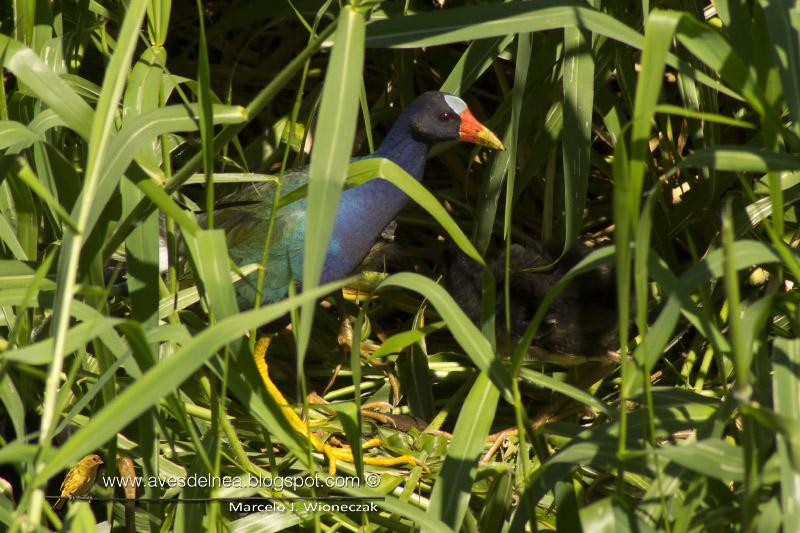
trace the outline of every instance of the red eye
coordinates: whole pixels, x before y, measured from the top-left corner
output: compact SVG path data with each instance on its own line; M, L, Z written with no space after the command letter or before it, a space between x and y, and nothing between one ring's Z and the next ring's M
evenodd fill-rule
M441 122L447 122L453 119L454 118L452 113L447 112L443 112L438 117Z

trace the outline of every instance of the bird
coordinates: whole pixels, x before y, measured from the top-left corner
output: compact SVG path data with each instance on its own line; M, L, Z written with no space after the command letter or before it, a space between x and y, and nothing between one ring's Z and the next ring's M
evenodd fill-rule
M558 294L547 309L526 356L530 359L570 366L581 365L581 371L569 377L569 383L578 389L587 389L608 374L618 361L618 315L615 271L611 267L603 266L572 279ZM543 243L533 241L525 245L513 244L508 249L487 258L486 262L494 281L496 297L495 322L498 352L501 357L508 356L522 339L545 296L566 274L593 249L579 242L563 257L552 254ZM445 248L442 271L445 288L469 318L477 325L481 316L482 288L482 267L454 246ZM567 396L557 396L528 420L535 429L546 423L557 421L572 414L571 401ZM506 272L506 258L509 266L509 319L507 328L505 310L506 304L504 287ZM516 434L516 427L499 434L504 435ZM485 456L490 456L496 445Z
M377 150L366 158L386 158L398 165L419 182L422 178L429 148L437 143L457 140L503 150L504 146L494 133L476 119L463 99L455 95L436 91L429 91L420 95L400 114ZM385 228L409 202L408 196L388 181L378 178L342 192L321 275L321 284L349 276L359 265ZM214 211L214 227L225 231L230 258L238 265L260 263L274 197L275 183L258 183L222 197L221 204L230 206ZM286 297L290 283L299 286L303 271L304 234L307 215L307 200L303 198L280 208L276 215L260 304L272 303ZM280 192L282 198L308 183L308 167L285 174L282 178ZM241 308L251 308L256 299L256 273L237 284L237 297Z
M396 164L418 181L422 180L429 147L447 141L462 141L501 150L505 147L494 133L476 119L463 99L456 95L430 90L418 96L398 117L377 150L366 158L385 158ZM384 229L408 203L409 197L386 179L377 178L342 192L319 282L326 283L344 278L356 270ZM214 211L215 228L224 230L230 258L238 265L261 263L275 191L275 183L263 183L246 187L223 198L221 202L230 206ZM303 272L304 235L307 217L307 200L303 198L281 207L276 214L259 304L270 304L286 297L290 286L299 287ZM334 447L318 440L293 410L269 376L266 357L271 337L265 336L257 342L253 357L265 388L278 404L294 429L306 438L316 450L327 457L331 476L336 472L336 461L354 462L350 447ZM237 299L241 309L252 307L257 299L255 272L236 285ZM308 168L284 174L280 184L280 198L285 197L308 183L309 177ZM414 457L404 456L388 458L363 457L364 463L374 465L420 464ZM372 439L362 445L363 449L383 445L380 439Z
M61 485L59 498L53 506L53 510L60 510L63 506L66 499L76 496L82 496L87 494L94 485L99 467L104 464L102 458L96 454L89 454L84 457L69 470L64 479Z
M563 288L550 305L539 327L529 354L538 359L548 356L567 358L600 358L605 356L617 338L617 301L615 276L612 267L601 267L574 279ZM519 343L548 291L559 282L564 275L592 250L584 244L578 244L562 258L550 253L541 242L532 242L526 245L514 244L509 247L509 326L506 328L505 297L504 291L506 254L505 250L488 259L487 264L495 282L496 300L496 337L506 351ZM445 288L470 319L476 324L480 321L481 307L482 267L454 246L445 249L442 271Z

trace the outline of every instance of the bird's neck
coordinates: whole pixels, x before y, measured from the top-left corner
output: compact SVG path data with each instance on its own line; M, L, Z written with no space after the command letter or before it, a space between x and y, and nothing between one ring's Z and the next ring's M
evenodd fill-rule
M401 116L396 122L385 138L380 147L373 153L373 157L380 157L388 159L397 164L418 181L421 180L429 147L423 142L415 138L411 130L411 124L407 117Z

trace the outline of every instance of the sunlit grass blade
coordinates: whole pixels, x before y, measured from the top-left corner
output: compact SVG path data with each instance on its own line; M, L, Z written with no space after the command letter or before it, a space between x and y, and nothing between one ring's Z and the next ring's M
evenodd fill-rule
M731 146L720 145L712 147L700 149L685 158L674 168L669 171L670 176L682 168L708 167L724 171L764 173L770 171L795 171L800 170L800 157L794 154L781 152L775 152L758 148L745 146Z
M666 64L667 54L672 43L673 35L680 20L674 13L655 11L650 14L645 31L645 44L641 60L642 67L637 85L631 133L628 178L629 182L627 215L632 218L632 235L636 234L635 220L638 218L641 192L643 187L645 171L648 159L648 145L655 109L661 89L663 75Z
M303 261L303 285L306 290L315 287L319 282L327 252L327 245L334 223L340 195L346 176L341 170L345 168L350 157L358 113L358 106L364 57L364 15L355 9L346 5L339 16L334 46L325 80L316 131L316 140L309 169L308 216L305 222L305 235ZM303 306L298 334L298 373L302 376L303 362L309 339L313 317L313 303Z
M85 101L71 89L53 72L47 67L31 49L5 35L0 34L0 58L3 62L3 66L8 69L35 94L52 109L56 112L63 121L85 139L89 138L92 125L92 111Z
M158 215L152 214L130 234L125 243L128 289L131 296L132 316L142 323L145 328L155 327L158 317L159 227ZM133 67L123 101L128 120L156 109L160 106L161 85L167 57L166 50L152 47L144 51L139 60ZM142 192L129 180L123 180L120 184L124 217L143 197ZM151 139L145 139L148 141L137 154L137 158L157 166L156 143Z
M591 48L591 35L577 28L565 28L564 33L564 58L563 81L564 107L564 124L562 140L562 155L564 171L564 200L565 220L563 252L572 247L579 233L581 219L584 212L589 173L589 158L591 147L591 130L594 95L594 61Z
M800 342L796 339L781 338L776 340L773 349L775 379L773 391L773 400L776 413L796 421L800 418L800 386L796 374L793 370L800 361ZM800 473L792 463L790 453L791 441L782 436L778 436L777 442L778 454L781 459L780 464L781 477L780 486L782 517L784 528L791 528L800 516Z
M721 115L715 113L696 111L669 104L658 104L655 109L656 113L671 114L699 120L750 129L755 129L756 127L753 123Z
M460 416L453 434L453 441L449 447L446 459L432 493L428 514L444 522L453 530L460 529L468 504L472 485L475 479L476 464L491 426L492 416L496 408L499 397L499 393L486 374L481 373L475 382L465 402Z

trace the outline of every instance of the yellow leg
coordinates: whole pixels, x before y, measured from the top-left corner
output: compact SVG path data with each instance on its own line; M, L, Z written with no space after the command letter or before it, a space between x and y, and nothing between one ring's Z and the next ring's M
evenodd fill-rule
M258 370L268 394L273 397L281 408L283 413L294 429L309 440L317 451L322 451L321 447L322 445L291 407L286 399L272 381L269 377L265 356L271 340L271 337L262 337L258 342L253 356Z
M367 418L375 421L385 426L390 426L395 429L398 429L395 420L391 417L373 409L391 409L392 405L387 402L377 401L362 405L360 413L363 418ZM335 410L327 406L328 402L315 393L311 393L308 397L309 402L331 414L335 414ZM329 422L325 420L313 421L306 423L309 427L325 425Z
M369 405L363 405L361 411L361 416L367 418L374 420L377 422L386 426L390 426L395 429L397 425L393 418L377 411L372 410ZM386 403L384 402L374 402L377 403Z
M309 428L294 411L280 391L270 378L268 374L268 368L265 357L271 338L267 337L261 337L258 342L253 355L258 370L268 394L274 398L292 427L310 442L316 451L325 455L329 464L329 475L335 475L337 460L354 464L354 458L350 446L335 447L322 442L316 438ZM368 465L381 466L393 466L401 464L421 465L427 472L428 468L414 457L409 455L403 455L398 457L385 458L363 457L363 462ZM364 449L385 445L380 439L372 439L363 444Z

